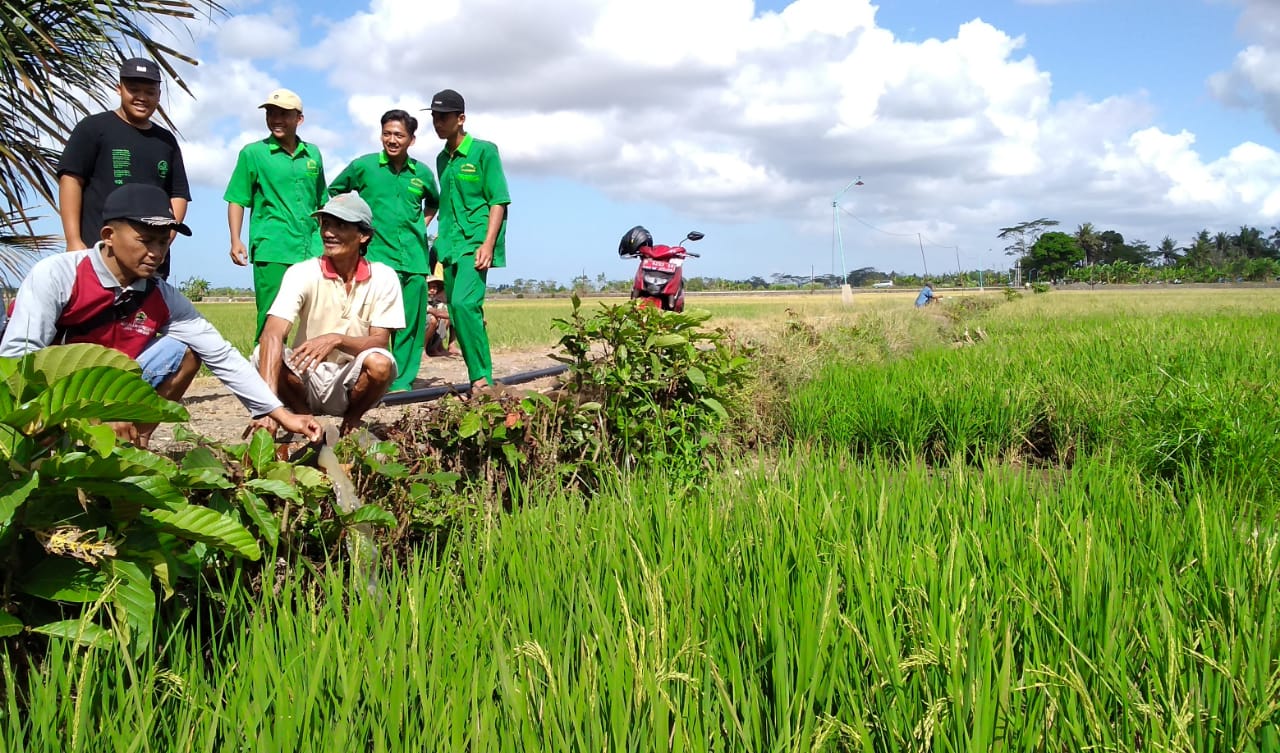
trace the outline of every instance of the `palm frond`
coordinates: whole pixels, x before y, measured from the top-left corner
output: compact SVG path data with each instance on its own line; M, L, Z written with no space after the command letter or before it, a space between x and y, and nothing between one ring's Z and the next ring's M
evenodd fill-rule
M22 234L0 229L0 279L6 287L14 288L25 277L31 266L44 255L61 249L62 238L52 235ZM19 216L17 210L0 214L0 227L11 228L27 225L40 218Z
M4 218L29 226L23 207L30 192L52 205L56 204L54 174L60 149L74 125L95 106L106 107L115 88L120 60L138 54L155 60L168 74L167 80L189 94L190 90L173 67L176 60L196 65L194 58L154 38L147 29L153 25L180 25L200 17L224 14L226 9L216 0L0 0L0 196L12 210L0 215L0 228L13 228ZM161 111L162 120L170 124L167 116Z

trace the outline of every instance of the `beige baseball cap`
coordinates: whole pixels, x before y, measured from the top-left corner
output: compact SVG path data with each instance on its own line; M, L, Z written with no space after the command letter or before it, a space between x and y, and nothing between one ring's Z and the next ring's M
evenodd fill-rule
M281 88L275 90L269 94L265 102L258 106L261 108L265 108L269 106L274 106L286 110L295 110L300 113L304 111L302 101L298 94L289 89Z

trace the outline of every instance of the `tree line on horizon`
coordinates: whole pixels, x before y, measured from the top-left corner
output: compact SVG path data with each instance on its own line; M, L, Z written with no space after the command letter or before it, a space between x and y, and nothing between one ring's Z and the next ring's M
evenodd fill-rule
M1005 253L1014 257L1025 279L1032 281L1095 281L1099 275L1110 277L1104 281L1138 282L1179 280L1201 282L1233 280L1264 281L1280 278L1280 228L1272 227L1269 235L1252 225L1242 225L1236 233L1201 229L1188 244L1181 245L1168 234L1154 247L1142 240L1127 241L1119 231L1099 230L1092 222L1081 223L1072 234L1054 229L1060 222L1046 218L1040 218L1001 229L997 237L1010 242Z

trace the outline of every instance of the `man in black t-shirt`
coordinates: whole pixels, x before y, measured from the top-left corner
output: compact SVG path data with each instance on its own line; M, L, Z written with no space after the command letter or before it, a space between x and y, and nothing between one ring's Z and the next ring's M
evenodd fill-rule
M150 121L159 104L161 85L160 70L154 61L132 57L121 65L118 91L122 102L117 109L85 117L73 130L65 146L57 171L59 182L59 210L68 251L90 248L98 241L103 226L102 209L107 195L122 184L139 183L158 186L168 193L174 217L182 222L191 195L179 145L171 132ZM170 260L168 255L158 273L163 279L168 277Z

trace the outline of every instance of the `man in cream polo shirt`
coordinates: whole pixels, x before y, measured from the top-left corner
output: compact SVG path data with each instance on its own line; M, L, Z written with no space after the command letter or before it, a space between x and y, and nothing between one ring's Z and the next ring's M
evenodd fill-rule
M317 212L324 255L293 265L284 273L279 292L268 312L260 341L252 357L262 377L286 406L304 406L311 413L343 417L340 432L346 434L361 426L363 414L379 402L397 375L395 360L388 348L392 332L406 326L401 290L395 271L383 264L366 260L365 253L373 235L371 208L356 192L335 196ZM272 431L277 428L268 419L259 423ZM291 330L294 334L292 348L284 347Z

